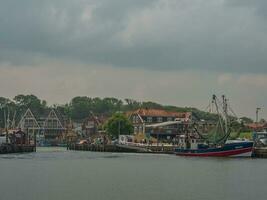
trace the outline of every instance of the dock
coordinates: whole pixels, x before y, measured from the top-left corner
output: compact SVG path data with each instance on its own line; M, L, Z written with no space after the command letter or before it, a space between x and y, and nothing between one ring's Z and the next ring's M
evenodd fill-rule
M8 144L1 144L0 147L0 154L4 154L17 153L23 153L32 152L36 152L36 146L34 145L24 145Z
M253 156L257 158L267 158L267 147L255 147L253 152Z
M141 153L160 154L173 154L174 152L174 146L138 146L118 145L111 145L113 144L105 145L85 144L69 144L67 147L68 150L80 151L84 151L103 152L110 152L129 153Z

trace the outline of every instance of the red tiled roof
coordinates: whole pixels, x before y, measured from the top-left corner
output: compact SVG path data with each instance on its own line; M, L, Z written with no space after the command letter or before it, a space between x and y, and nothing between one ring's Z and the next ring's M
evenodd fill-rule
M246 125L248 128L254 129L258 129L267 128L267 123L263 124L255 123L251 123Z
M158 117L156 116L163 117L167 117L184 118L188 118L192 115L191 114L190 112L175 112L169 111L158 109L146 109L142 108L132 112L131 114L139 114L141 116L145 116Z

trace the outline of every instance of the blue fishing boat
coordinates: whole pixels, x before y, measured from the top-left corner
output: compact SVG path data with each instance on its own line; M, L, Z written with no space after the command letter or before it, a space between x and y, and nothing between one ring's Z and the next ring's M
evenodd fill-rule
M247 157L251 157L254 143L252 141L232 140L228 140L231 132L232 119L228 115L228 105L227 100L223 94L222 98L222 102L219 101L217 97L213 94L212 102L217 112L218 117L218 121L215 127L207 134L200 133L194 126L193 130L195 131L188 132L185 134L180 136L179 140L179 144L177 148L175 148L175 154L181 156L191 156L214 157L225 157L234 156L243 157L243 156Z
M208 145L199 144L197 148L176 148L175 151L176 155L185 156L189 156L210 157L251 157L252 153L253 146L253 142L249 141L240 141L236 142L230 142L223 145L212 146Z

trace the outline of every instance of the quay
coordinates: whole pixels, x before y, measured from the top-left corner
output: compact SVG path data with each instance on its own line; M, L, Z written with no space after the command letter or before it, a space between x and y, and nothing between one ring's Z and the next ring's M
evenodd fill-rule
M67 145L67 150L80 151L104 152L108 152L129 153L140 153L161 154L174 154L174 146L143 146L139 148L136 148L125 145L114 145L110 144L106 145L86 144L73 144L75 143ZM254 158L267 158L267 147L255 147L252 154Z
M117 145L109 144L105 145L85 144L70 144L66 146L68 150L81 151L85 151L104 152L110 152L129 153L141 153L160 154L173 154L174 152L174 146L146 146L136 147L125 145Z
M34 145L24 145L8 144L1 144L0 147L0 154L3 154L18 153L35 152L36 152L36 146Z
M28 132L24 132L20 129L16 131L12 130L14 131L11 132L6 129L6 133L4 136L0 137L0 154L20 153L32 152L36 152L36 135L35 135L32 137L29 136Z
M255 147L253 152L253 156L257 158L267 158L267 147Z

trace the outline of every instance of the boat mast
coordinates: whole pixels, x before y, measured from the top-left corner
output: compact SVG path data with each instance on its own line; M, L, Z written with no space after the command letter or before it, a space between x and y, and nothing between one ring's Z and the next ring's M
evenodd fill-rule
M218 104L217 102L217 98L216 95L213 95L213 102L215 106L218 117L219 125L222 129L223 126L223 123L221 117ZM217 135L217 131L214 135L214 139L216 140Z
M226 95L222 95L223 103L223 110L225 125L225 134L227 134L229 129L228 124L228 105L227 100L225 96Z

